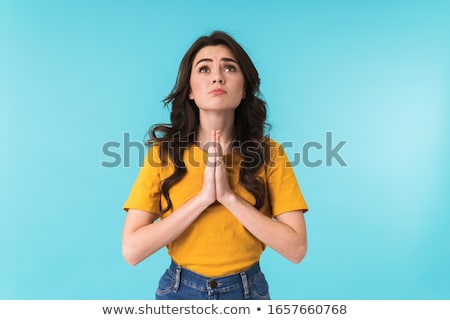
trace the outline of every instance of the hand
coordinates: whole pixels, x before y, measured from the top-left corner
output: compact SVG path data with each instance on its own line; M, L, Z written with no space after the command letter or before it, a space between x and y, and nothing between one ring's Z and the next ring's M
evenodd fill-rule
M220 130L216 130L214 137L214 144L217 146L215 151L215 182L216 200L223 204L228 195L233 193L232 189L230 188L228 175L224 161L222 152L217 152L219 151L218 147L220 147Z
M216 200L221 203L227 198L227 196L233 193L229 185L228 174L224 162L222 153L219 152L220 144L220 130L213 130L211 133L211 142L208 148L208 161L205 169L203 186L200 194L208 205L213 204Z
M214 143L216 134L214 130L211 133L211 141L208 148L208 158L204 174L204 179L202 189L200 194L204 199L208 206L209 205L213 204L216 200L215 173L216 159L217 152L217 148L215 142Z

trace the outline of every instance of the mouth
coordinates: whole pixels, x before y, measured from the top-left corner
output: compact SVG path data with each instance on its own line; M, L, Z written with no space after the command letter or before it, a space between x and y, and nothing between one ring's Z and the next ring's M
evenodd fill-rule
M209 92L209 94L214 95L221 95L226 93L226 91L222 89L218 88L214 89Z

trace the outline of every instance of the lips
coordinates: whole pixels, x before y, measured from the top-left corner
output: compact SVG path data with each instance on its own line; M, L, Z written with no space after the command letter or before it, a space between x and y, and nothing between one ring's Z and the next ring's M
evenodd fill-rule
M222 89L218 88L214 89L209 92L209 94L216 95L221 95L226 93L226 91Z

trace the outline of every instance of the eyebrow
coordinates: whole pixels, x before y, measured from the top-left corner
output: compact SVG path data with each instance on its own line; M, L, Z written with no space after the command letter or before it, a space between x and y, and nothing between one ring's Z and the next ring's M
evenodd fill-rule
M225 57L220 59L222 61L229 62L233 62L237 64L239 63L234 59ZM200 59L195 65L196 67L199 63L204 62L213 62L213 60L209 58L203 58L205 59Z

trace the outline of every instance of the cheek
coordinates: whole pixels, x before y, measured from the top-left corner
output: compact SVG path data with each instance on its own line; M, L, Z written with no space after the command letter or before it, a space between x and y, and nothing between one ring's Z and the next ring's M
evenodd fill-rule
M241 96L243 100L246 96L246 91L245 82L243 78L240 86L242 89L242 94Z
M201 91L202 81L196 77L194 76L193 78L191 75L190 81L190 85L189 98L192 100L194 100L195 96L197 96L200 91Z
M189 91L189 98L190 100L194 100L194 93L196 90L195 81L191 80L193 79L191 77L189 85L190 86Z

